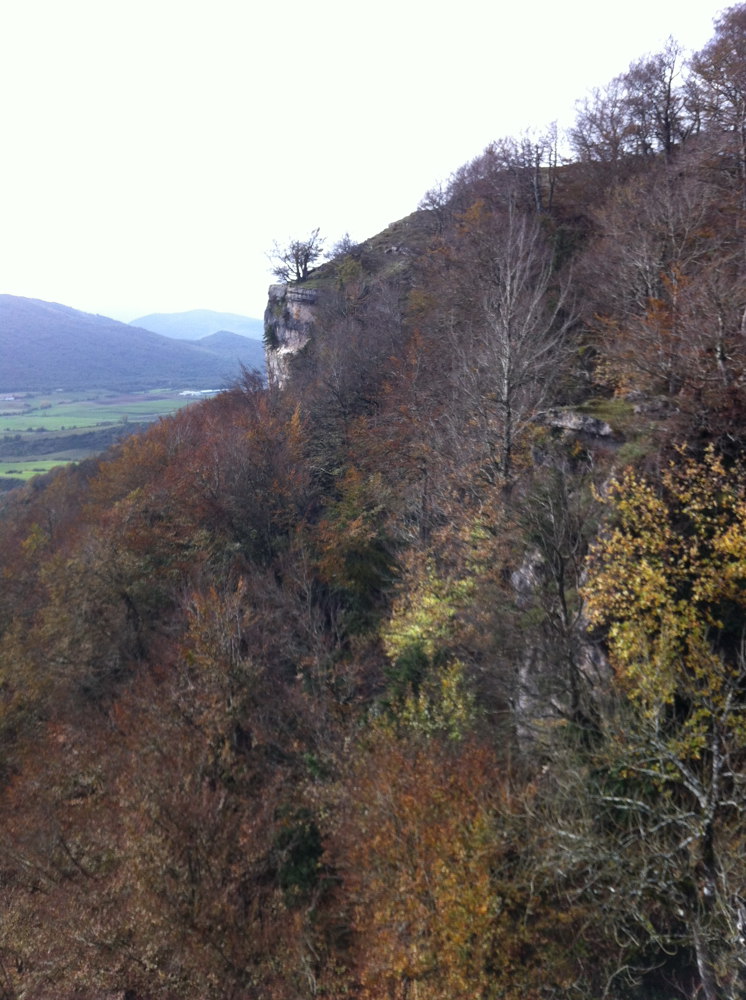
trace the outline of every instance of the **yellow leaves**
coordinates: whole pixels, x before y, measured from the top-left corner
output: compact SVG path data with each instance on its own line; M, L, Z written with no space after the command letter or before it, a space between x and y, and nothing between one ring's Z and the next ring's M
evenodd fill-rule
M746 586L746 503L741 501L733 507L733 520L713 541L713 556L719 561L721 569L721 582L729 598L733 600L737 599Z
M45 547L49 539L48 534L38 523L34 523L31 527L29 533L22 543L22 547L24 554L28 557L34 557Z
M355 926L360 942L358 975L373 996L405 977L418 983L425 996L451 999L482 994L487 985L495 922L492 870L499 852L491 791L496 764L486 749L464 743L457 755L435 744L422 746L381 730L367 755L356 764L348 824L341 839L343 853L335 860L344 873L355 907Z
M524 1000L550 992L565 996L558 984L570 985L578 975L573 953L577 934L593 939L578 904L568 904L567 883L556 898L557 874L551 861L543 872L535 852L544 850L543 839L555 833L544 826L534 787L514 784L491 749L471 738L455 743L444 740L422 740L408 732L379 728L369 735L363 753L351 754L348 777L338 792L343 808L326 857L343 881L353 923L350 959L355 979L363 985L363 997L397 996L406 978L409 995L434 1000L469 1000L493 998Z
M428 737L438 735L456 740L461 738L472 729L476 714L475 700L465 680L463 665L455 654L459 626L458 614L468 603L475 585L473 579L449 579L438 574L431 560L417 557L411 561L403 576L399 593L393 602L390 618L380 626L381 642L390 662L387 672L390 693L396 705L396 713L391 725Z
M419 692L410 694L397 714L397 723L416 733L426 736L442 735L454 740L462 738L470 731L476 716L475 698L466 686L463 674L463 665L456 660L427 680Z
M592 546L585 594L591 623L608 625L610 654L622 686L645 714L652 717L678 693L687 700L705 700L712 706L722 700L723 676L727 666L716 645L727 628L740 630L746 606L746 475L741 467L729 471L711 448L700 463L683 453L662 472L660 491L630 470L610 486L606 500L614 516L611 528ZM692 715L691 730L703 721ZM696 740L692 730L691 749L696 752Z
M438 575L432 563L428 562L423 567L414 567L414 572L407 580L407 589L395 600L390 618L380 632L385 652L391 660L395 660L410 647L417 646L428 658L433 659L451 632L453 620L459 607L463 605L473 585L469 580L452 580L444 579Z

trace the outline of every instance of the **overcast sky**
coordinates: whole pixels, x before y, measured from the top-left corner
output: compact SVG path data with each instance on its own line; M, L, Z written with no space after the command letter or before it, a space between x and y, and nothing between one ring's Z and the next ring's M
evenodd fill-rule
M661 48L669 34L696 51L713 35L713 19L724 5L705 0L632 0L612 5L593 0L450 0L377 0L375 4L328 0L1 0L0 19L0 292L43 299L126 320L147 314L205 308L261 317L271 276L266 256L274 243L305 236L318 225L330 246L346 232L360 241L414 210L424 193L499 137L558 121L559 128L571 126L575 101L627 68L631 61Z

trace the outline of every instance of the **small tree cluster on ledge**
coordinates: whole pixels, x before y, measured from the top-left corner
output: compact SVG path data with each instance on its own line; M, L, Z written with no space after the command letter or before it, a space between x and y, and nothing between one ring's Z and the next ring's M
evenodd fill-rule
M281 282L306 280L313 265L322 255L324 239L319 235L320 231L317 226L305 240L291 240L286 246L281 246L275 243L270 258L272 265L272 274Z

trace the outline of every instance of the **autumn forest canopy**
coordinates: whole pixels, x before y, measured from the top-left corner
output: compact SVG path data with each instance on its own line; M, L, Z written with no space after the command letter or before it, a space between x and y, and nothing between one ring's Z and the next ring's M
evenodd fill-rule
M102 456L33 480L0 501L0 878L0 998L170 1000L673 1000L746 998L746 4L723 12L706 47L689 57L672 41L581 101L566 138L553 128L495 141L381 239L343 245L328 263L286 275L313 295L313 335L269 383L248 370L230 389L128 438Z

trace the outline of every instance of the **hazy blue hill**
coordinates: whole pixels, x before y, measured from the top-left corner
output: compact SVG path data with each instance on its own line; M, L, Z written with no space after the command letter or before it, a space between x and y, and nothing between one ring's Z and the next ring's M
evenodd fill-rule
M228 331L252 339L263 341L263 321L236 314L219 312L208 310L192 310L187 312L173 313L159 313L141 317L132 321L132 325L169 337L187 340L200 340L205 337L223 331Z
M263 341L250 339L242 335L222 330L193 342L196 345L230 361L241 364L251 368L263 369L265 361Z
M0 391L44 391L56 389L103 388L127 391L166 386L193 388L219 388L228 384L240 374L240 361L250 367L257 367L256 354L250 345L245 352L214 350L208 345L177 340L101 316L85 313L60 304L0 294Z

